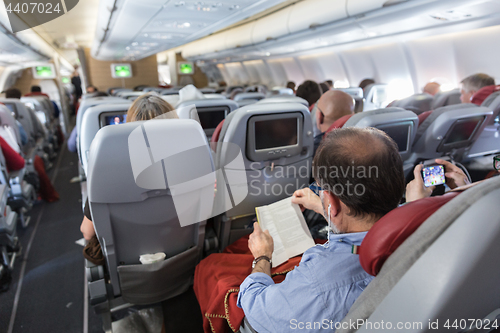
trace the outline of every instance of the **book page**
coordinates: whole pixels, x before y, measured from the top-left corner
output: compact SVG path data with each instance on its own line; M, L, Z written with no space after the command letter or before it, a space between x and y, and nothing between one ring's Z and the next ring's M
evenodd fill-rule
M263 230L268 229L274 241L273 263L273 267L278 266L290 258L301 254L311 247L315 245L299 207L291 203L291 197L282 200L270 205L257 208L257 216Z
M273 239L274 246L274 250L272 254L272 267L276 267L281 264L285 262L289 259L287 252L284 246L275 224L273 221L273 218L271 214L268 210L268 206L264 206L262 207L257 207L256 210L257 214L257 218L261 227L263 231L268 230Z

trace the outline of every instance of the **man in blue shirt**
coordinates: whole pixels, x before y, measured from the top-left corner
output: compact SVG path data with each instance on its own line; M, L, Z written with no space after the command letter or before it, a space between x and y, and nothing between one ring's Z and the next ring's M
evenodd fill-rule
M317 182L316 193L307 188L295 192L292 202L322 214L329 223L331 230L328 244L315 246L304 253L300 265L286 275L286 280L276 285L271 278L271 258L273 251L273 240L268 231L262 231L257 222L247 244L255 259L252 272L241 285L237 304L243 309L248 322L257 332L324 331L336 330L335 324L342 320L356 299L373 278L362 269L358 256L352 253L352 249L360 245L365 235L375 222L398 205L406 188L401 160L396 143L382 131L372 128L348 128L336 130L330 133L319 148L314 160L313 175Z

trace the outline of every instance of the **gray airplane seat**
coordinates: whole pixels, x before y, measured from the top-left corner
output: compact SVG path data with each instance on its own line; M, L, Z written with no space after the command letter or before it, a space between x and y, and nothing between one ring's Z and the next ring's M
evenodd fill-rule
M384 332L394 331L396 323L417 323L416 326L406 326L405 332L424 332L447 331L446 324L452 332L476 332L491 331L495 319L500 319L500 256L500 244L498 240L500 236L500 207L497 200L500 195L500 177L494 177L466 190L443 205L402 242L395 242L390 238L385 237L384 243L392 254L381 256L363 264L362 260L374 247L366 247L369 234L376 230L370 230L360 247L360 260L364 269L377 275L352 306L348 314L338 326L337 333L356 332L374 332L373 325L382 321L393 324L392 329L380 330ZM399 221L395 218L393 222L397 224L403 219L415 220L414 214L421 215L430 209L434 210L436 201L443 200L450 194L415 201L388 213L397 217L399 211ZM347 324L363 320L369 321L358 326ZM490 329L481 330L487 323ZM380 247L379 253L383 252L384 247Z
M461 161L468 152L483 130L486 125L492 118L493 111L485 107L479 107L473 104L460 104L440 108L433 111L430 116L426 118L418 128L412 149L412 155L409 160L415 164L423 160L433 159L445 156L450 156L457 161Z
M459 104L461 103L460 96L461 94L459 89L455 89L449 91L437 93L434 97L434 99L431 105L431 110L436 110L436 109L441 107Z
M276 96L271 96L261 100L256 103L259 104L267 104L288 103L298 103L302 104L307 107L309 107L309 103L304 99L300 97L298 97L294 95L274 95Z
M431 95L426 93L416 94L400 100L395 101L391 106L398 107L409 110L414 112L418 115L426 111L432 110L432 104L435 98Z
M398 146L401 157L403 161L407 160L410 156L412 147L418 126L419 122L418 117L415 113L401 108L392 107L388 108L354 114L344 125L343 128L350 127L360 127L358 128L375 127L385 132L395 141ZM405 165L405 174L413 169L413 164Z
M28 137L28 143L23 146L23 152L28 155L32 155L28 152L34 149L36 142L36 133L31 121L31 116L28 111L25 105L19 99L9 98L0 99L0 101L8 107L12 112L16 119L20 122L24 129Z
M82 101L78 110L77 115L76 124L77 132L79 135L83 116L88 108L98 105L103 104L115 104L130 103L119 97L105 96L101 97L96 97L88 98Z
M130 104L122 100L122 104L104 104L98 105L88 108L82 118L81 129L78 141L78 150L83 170L87 175L88 161L88 156L92 141L99 130L105 126L115 124L115 118L119 117L119 123L125 123L126 119L126 114L130 106Z
M238 108L238 104L234 101L226 99L201 99L199 100L191 100L185 101L177 105L176 110L180 119L191 119L198 120L205 132L207 137L210 138L214 132L219 123L227 117L230 113Z
M500 153L500 91L499 91L492 94L485 99L481 106L486 107L493 111L493 115L471 148L468 154L468 158L480 158L488 155ZM491 163L488 163L487 168L491 168Z
M90 208L95 230L105 258L105 266L95 266L87 262L87 275L89 283L90 302L103 317L105 329L111 329L111 311L134 304L142 305L160 302L185 292L192 283L195 268L201 257L206 221L212 211L214 197L215 175L212 157L202 128L195 120L164 119L128 123L118 126L106 126L97 133L90 149L87 184ZM152 263L141 263L141 255L152 254ZM165 259L157 258L162 253L166 255Z
M255 217L255 207L270 204L287 197L291 196L296 189L307 186L310 178L311 167L313 152L313 137L311 117L307 107L297 103L284 103L280 104L252 104L232 112L225 121L222 127L217 145L215 157L216 168L225 171L231 186L218 186L217 194L226 192L234 201L227 211L216 219L216 226L220 226L219 235L221 249L251 231L252 221Z
M238 94L234 97L234 101L237 103L239 107L241 107L255 103L265 98L266 97L264 93L254 92L244 92Z
M12 131L13 136L17 144L22 151L22 145L20 133L16 120L13 114L9 108L5 105L0 104L0 124L1 126L10 128Z
M20 250L19 240L16 232L17 220L17 216L16 212L12 211L7 203L9 190L8 186L4 184L0 184L0 264L0 291L8 287L8 283L2 286L2 281L9 281L13 270L16 257Z
M364 93L365 99L363 109L363 111L368 111L386 107L391 102L389 94L389 86L386 84L371 84L366 87Z
M0 149L0 184L7 185L6 190L8 193L8 197L7 202L12 210L16 211L22 226L22 227L26 228L30 222L30 218L25 216L24 214L29 211L32 207L34 200L36 200L37 196L34 186L26 181L29 167L27 164L23 169L15 171L8 172L5 157ZM39 181L37 177L35 181Z

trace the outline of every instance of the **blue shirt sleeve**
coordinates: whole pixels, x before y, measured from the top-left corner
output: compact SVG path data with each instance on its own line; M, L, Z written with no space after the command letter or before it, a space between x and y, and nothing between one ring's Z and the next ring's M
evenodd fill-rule
M77 152L76 143L77 135L76 126L75 126L72 131L69 138L67 143L68 149L69 151L75 153Z
M26 132L20 122L16 120L19 129L21 140L22 145L26 145L28 141L28 137Z

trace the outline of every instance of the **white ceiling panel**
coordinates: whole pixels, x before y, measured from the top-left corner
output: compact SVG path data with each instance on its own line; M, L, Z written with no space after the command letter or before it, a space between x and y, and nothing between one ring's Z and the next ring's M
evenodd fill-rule
M208 35L281 3L286 0L242 0L200 1L186 1L172 0L168 1L148 0L143 1L131 0L118 0L116 4L116 9L109 15L100 15L96 35L96 41L92 48L92 54L95 58L103 60L135 60L178 46ZM109 7L103 5L103 11ZM104 34L106 27L109 31Z

